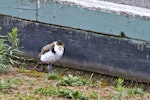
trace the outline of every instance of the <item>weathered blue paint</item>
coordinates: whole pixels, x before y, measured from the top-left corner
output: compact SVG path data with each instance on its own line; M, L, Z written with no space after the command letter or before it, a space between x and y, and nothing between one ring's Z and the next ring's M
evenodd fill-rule
M132 38L146 40L146 41L150 41L150 19L148 16L147 18L130 15L124 12L123 14L120 13L118 14L111 11L105 11L98 9L97 10L81 7L75 5L71 5L58 2L53 2L48 0L47 2L41 2L43 1L41 0L0 0L0 14L9 15L13 17L16 17L24 19L37 21L46 23L51 24L59 25L68 27L77 28L84 30L91 30L89 31L104 33L112 35L120 35L121 32L124 32L127 36ZM40 3L35 2L37 1L41 1Z
M123 32L128 36L134 38L141 39L145 40L150 41L150 33L149 35L150 29L150 18L146 19L139 18L135 16L128 15L122 14L118 14L100 11L101 10L93 10L85 8L81 8L81 7L67 5L53 2L48 2L50 3L45 2L47 3L41 3L40 8L38 14L38 21L48 23L64 26L66 26L76 28L93 31L96 32L106 33L116 35L120 35L121 32Z
M140 7L149 8L150 10L150 1L148 0L101 0L103 1L107 1L117 3L130 5Z
M28 0L0 0L0 14L7 15L20 18L30 20L36 20L36 15L37 17L36 12L36 2L31 2Z
M41 48L45 45L56 40L60 40L64 41L65 45L65 51L64 55L60 61L55 64L59 65L80 70L84 70L94 72L121 77L128 79L150 83L150 48L148 48L149 44L145 44L141 45L141 44L119 38L114 38L110 36L101 35L99 34L95 35L95 33L78 30L67 28L60 27L51 25L33 22L21 20L14 18L4 16L0 16L0 27L1 25L2 29L0 32L0 34L6 34L9 30L10 32L13 27L18 27L19 31L19 35L21 40L21 46L26 55L37 58L38 54L39 53Z

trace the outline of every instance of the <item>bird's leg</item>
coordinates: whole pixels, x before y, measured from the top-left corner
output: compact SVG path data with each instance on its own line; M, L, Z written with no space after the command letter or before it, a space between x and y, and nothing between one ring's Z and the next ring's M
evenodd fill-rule
M52 65L53 64L48 64L47 71L48 69L48 73L52 72L52 68L53 70Z
M39 67L39 63L40 64L38 61L37 63L34 67L34 69Z
M33 69L40 72L44 72L44 67L42 66L41 68L41 65L43 65L43 63L39 62L38 61L36 65L35 65ZM39 65L40 65L40 66L39 66Z

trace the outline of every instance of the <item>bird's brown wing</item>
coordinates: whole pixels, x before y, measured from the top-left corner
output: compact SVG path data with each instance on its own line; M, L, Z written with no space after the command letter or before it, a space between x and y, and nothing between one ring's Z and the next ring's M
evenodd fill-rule
M40 58L42 54L44 54L49 51L53 48L54 48L54 43L52 43L44 46L39 54L38 58Z

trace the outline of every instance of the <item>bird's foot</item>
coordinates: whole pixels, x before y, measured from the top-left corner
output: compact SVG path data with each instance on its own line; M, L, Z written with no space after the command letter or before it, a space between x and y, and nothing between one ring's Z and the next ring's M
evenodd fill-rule
M39 67L39 63L37 63L34 67L34 69L38 68Z
M47 68L48 72L48 73L52 72L52 68L53 69L51 64L49 64Z
M40 72L44 72L44 69L42 65L41 67L42 64L41 63L37 63L32 69Z

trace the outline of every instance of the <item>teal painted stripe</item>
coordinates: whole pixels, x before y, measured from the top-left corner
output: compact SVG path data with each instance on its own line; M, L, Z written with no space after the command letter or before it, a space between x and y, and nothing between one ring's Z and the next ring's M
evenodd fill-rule
M88 30L96 32L107 33L115 35L120 35L120 32L124 32L129 37L150 41L150 18L144 19L145 18L140 18L133 16L118 15L115 13L102 12L102 11L95 10L73 6L66 5L54 2L41 2L39 6L41 7L37 10L38 12L38 16L36 16L36 0L26 0L0 0L0 14L8 15L29 20L36 20L38 17L38 21L50 24L54 24L58 25L65 26L82 29L84 30Z
M36 20L36 2L30 2L30 0L0 0L0 14L8 15L10 16L17 17L30 20Z
M88 30L96 32L107 33L115 35L120 35L120 31L121 33L122 31L129 37L146 40L150 41L150 18L148 19L140 18L133 16L118 15L114 13L103 12L101 11L88 9L84 8L80 8L76 6L63 5L63 4L51 2L47 2L45 3L41 3L40 8L38 14L38 21L47 23L65 26L87 30Z

